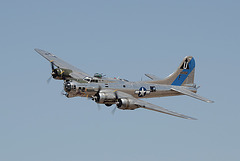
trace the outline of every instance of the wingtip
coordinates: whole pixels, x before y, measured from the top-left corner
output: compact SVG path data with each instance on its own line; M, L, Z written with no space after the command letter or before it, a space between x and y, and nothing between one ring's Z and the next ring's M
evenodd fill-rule
M44 50L42 50L37 48L33 49L37 52L40 52Z
M189 120L199 120L196 118L188 116L184 115L179 117Z
M207 103L214 103L214 101L210 100L208 100Z
M41 55L48 53L47 51L41 49L35 48L34 50Z
M190 120L199 120L197 118L189 117L189 118L186 119Z

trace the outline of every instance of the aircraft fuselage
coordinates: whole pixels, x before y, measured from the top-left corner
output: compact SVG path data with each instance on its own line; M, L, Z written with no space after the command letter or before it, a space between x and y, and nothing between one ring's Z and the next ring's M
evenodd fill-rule
M113 83L80 83L73 81L69 82L65 82L64 85L64 89L68 94L65 96L70 97L78 97L76 96L85 97L91 97L95 95L96 91L100 88L102 89L100 90L105 90L120 91L131 95L136 98L149 98L160 97L175 96L182 95L181 93L171 90L172 86L173 85L168 85L154 84L142 82L133 82L121 81L117 81ZM197 89L194 87L187 87L185 88L196 93ZM68 84L69 88L66 88Z

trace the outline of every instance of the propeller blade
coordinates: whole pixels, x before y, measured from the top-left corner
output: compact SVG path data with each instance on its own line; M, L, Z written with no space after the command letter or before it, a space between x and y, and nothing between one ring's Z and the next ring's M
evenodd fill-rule
M65 90L64 92L64 88L61 92L61 95L66 95Z
M117 106L115 106L111 113L113 114L111 115L114 115L117 108Z
M98 108L98 112L99 110L100 112L101 108L100 104L97 104Z
M116 100L118 100L119 97L118 96L117 91L114 92Z
M99 85L97 93L96 92L95 96L99 94L101 90L101 86Z
M51 61L51 66L53 72L54 70L54 65L53 61Z
M52 78L52 76L50 76L47 80L48 85L49 84Z

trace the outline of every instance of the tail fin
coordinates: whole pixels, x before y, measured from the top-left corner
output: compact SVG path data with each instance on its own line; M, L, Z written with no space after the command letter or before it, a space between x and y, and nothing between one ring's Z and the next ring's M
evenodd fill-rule
M166 78L162 80L152 81L148 83L164 84L169 85L181 86L185 84L194 84L195 65L195 61L193 57L192 56L188 56L186 57L185 57L178 68L174 73L170 75Z

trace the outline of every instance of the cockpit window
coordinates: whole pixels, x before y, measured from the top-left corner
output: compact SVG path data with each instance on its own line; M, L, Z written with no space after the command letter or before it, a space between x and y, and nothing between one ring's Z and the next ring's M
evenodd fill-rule
M92 82L99 83L97 82L99 81L94 79L92 80L90 81Z
M86 77L83 79L89 83L90 82L98 83L100 81L98 79L89 77Z

